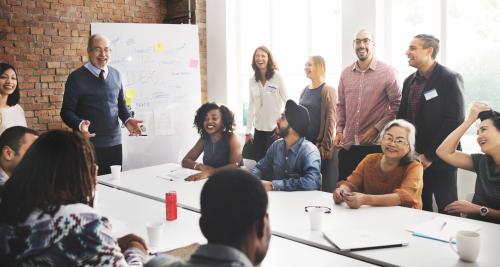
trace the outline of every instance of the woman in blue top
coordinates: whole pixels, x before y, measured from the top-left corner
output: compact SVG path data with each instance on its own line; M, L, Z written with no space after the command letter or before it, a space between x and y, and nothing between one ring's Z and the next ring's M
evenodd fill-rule
M455 167L475 172L477 175L474 196L471 202L464 200L458 200L451 203L445 207L445 211L454 213L459 212L467 215L467 217L495 223L500 223L500 113L491 110L491 107L485 103L479 102L474 102L467 118L464 122L447 137L436 151L436 153L442 160ZM482 121L477 132L477 141L481 149L484 154L469 154L456 150L458 143L467 130L478 118Z
M234 115L227 107L210 102L202 105L197 111L195 116L194 123L200 135L200 138L193 147L186 155L182 161L182 167L202 171L186 178L187 181L194 181L207 178L220 170L238 167L241 160L240 145L236 135L233 133L235 125L234 119ZM203 163L195 162L203 151Z

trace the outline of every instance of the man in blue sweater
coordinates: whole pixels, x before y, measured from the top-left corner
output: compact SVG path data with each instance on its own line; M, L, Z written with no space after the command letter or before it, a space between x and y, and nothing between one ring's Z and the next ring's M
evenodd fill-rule
M107 65L109 61L111 51L108 39L101 35L96 34L89 38L87 50L90 61L70 74L66 82L62 106L60 114L63 121L71 128L78 131L91 140L95 148L99 171L99 175L110 173L110 165L122 165L122 149L120 125L118 119L126 126L131 135L141 135L139 125L140 121L132 118L126 107L120 73L115 69Z

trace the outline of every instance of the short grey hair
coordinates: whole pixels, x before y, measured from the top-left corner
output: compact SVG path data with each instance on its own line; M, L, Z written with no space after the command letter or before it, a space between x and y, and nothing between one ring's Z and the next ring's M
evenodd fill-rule
M93 47L95 39L100 38L107 40L109 44L109 40L103 35L99 34L94 34L90 36L88 40L87 49L88 52L92 51L94 47Z
M431 47L433 48L433 52L431 56L434 60L435 59L439 51L439 46L440 40L434 36L429 34L419 34L414 37L419 39L422 40L423 44L423 48L427 49L427 48Z
M380 144L381 143L387 131L393 127L398 126L403 128L407 130L408 132L408 141L410 149L410 150L406 156L402 158L400 163L403 165L407 165L410 161L416 158L415 147L416 137L416 131L415 126L411 123L403 119L396 119L392 121L388 122L381 132L379 139Z

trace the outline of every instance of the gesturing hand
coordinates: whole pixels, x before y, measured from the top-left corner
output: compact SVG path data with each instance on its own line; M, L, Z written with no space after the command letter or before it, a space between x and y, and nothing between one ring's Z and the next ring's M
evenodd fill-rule
M127 121L125 125L131 135L136 136L141 135L140 123L144 122L141 120L137 120L132 118Z
M94 133L90 133L89 131L90 121L84 119L80 125L80 131L83 136L87 139L91 138L97 135Z

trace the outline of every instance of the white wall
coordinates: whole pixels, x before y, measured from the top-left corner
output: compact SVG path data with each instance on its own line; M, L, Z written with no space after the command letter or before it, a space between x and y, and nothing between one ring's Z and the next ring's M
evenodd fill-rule
M227 35L226 0L206 0L206 18L207 40L207 93L208 101L214 101L218 103L227 103L228 99L227 60L227 43L228 45Z

